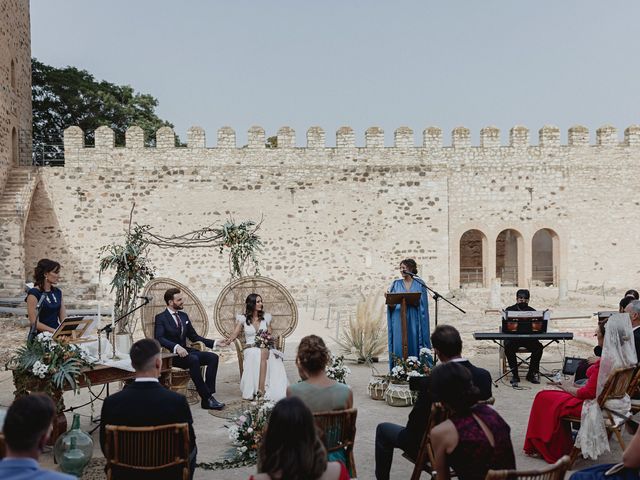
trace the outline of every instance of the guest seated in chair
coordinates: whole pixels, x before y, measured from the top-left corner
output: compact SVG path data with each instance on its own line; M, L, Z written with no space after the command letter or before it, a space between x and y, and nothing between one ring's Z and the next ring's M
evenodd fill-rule
M210 352L204 352L188 347L186 343L187 338L193 342L202 342L209 348L214 348L217 341L201 337L195 330L183 308L184 301L180 290L176 288L170 288L165 292L164 297L167 309L155 316L155 337L164 348L178 355L173 361L173 366L184 369L188 369L192 380L201 399L201 408L220 410L226 405L217 401L214 396L219 358L217 354ZM206 374L204 380L201 373L201 366L206 366Z
M117 425L134 427L166 425L176 423L188 423L189 427L191 478L194 471L197 451L194 431L192 427L193 420L188 402L184 396L167 389L158 382L162 365L160 344L154 339L147 338L138 341L133 344L130 351L131 362L136 372L136 380L121 391L107 397L104 401L101 413L100 436L100 444L104 453L105 447L106 425ZM163 478L177 478L175 471L161 472L151 472L145 477L143 472L123 472L114 466L114 474L120 472L123 476L118 478L131 478L140 479L145 478L159 480Z
M569 480L637 480L640 475L640 430L635 430L636 432L624 451L622 457L622 462L618 464L600 464L576 472L571 475ZM616 472L611 472L606 475L604 474L612 468L615 467Z
M326 373L325 368L330 360L330 353L321 337L314 335L308 335L301 340L298 349L296 363L302 381L291 385L287 390L287 397L295 396L300 398L312 412L349 409L353 406L353 394L349 386L329 378Z
M517 385L520 381L519 375L517 367L518 363L516 353L520 347L526 348L531 354L529 368L526 377L529 382L535 384L539 384L539 366L543 351L543 347L540 341L533 339L514 339L504 341L504 348L510 370L512 375L511 382L512 385ZM516 304L506 308L505 311L535 311L535 309L529 306L530 292L526 289L519 289L516 294Z
M451 417L433 428L430 435L435 457L434 462L438 480L449 480L451 467L455 472L460 480L484 480L489 469L515 469L515 457L510 436L510 427L490 405L476 404L480 397L480 390L472 383L472 376L468 369L455 362L448 362L437 366L432 372L431 381L432 392L446 408L454 413Z
M565 416L583 418L576 442L582 438L589 439L581 446L583 455L588 455L594 458L608 448L608 439L605 433L603 438L596 434L604 430L602 413L596 400L611 373L616 369L634 366L637 360L629 317L625 314L613 314L607 323L599 326L604 329L602 356L587 370L588 380L583 387L576 386L571 382L561 382L556 386L561 390L544 390L539 392L534 399L530 414L523 452L531 456L540 456L549 463L554 463L564 455L569 454L574 444L569 424L561 419ZM625 412L617 412L623 415L629 411L628 404ZM584 408L589 410L582 416Z
M283 480L287 479L324 480L348 480L349 476L345 466L339 462L327 462L327 453L321 440L318 436L312 413L298 397L281 399L275 406L270 415L269 421L265 429L258 457L258 474L251 476L249 480Z
M406 426L389 423L379 423L376 430L375 445L376 480L389 480L394 448L399 448L406 452L411 458L416 458L418 449L428 423L433 399L430 385L431 377L411 377L410 382L411 388L418 391L418 398L409 416ZM431 342L438 359L442 362L456 362L470 371L474 383L480 390L479 400L487 400L492 396L491 385L491 376L487 370L474 366L466 359L461 356L462 348L462 342L459 332L453 327L449 325L439 325L431 336Z
M38 464L38 458L46 445L52 430L52 422L56 411L54 403L49 397L43 394L34 393L15 400L8 410L4 421L3 432L5 439L7 454L5 458L0 461L0 478L4 480L72 480L77 478L74 476L41 469Z

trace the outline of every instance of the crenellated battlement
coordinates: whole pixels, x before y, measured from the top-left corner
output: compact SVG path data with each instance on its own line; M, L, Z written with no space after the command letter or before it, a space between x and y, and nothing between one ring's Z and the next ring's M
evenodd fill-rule
M310 150L363 148L368 149L394 148L399 150L420 149L431 150L445 148L461 149L474 148L488 149L511 148L511 149L577 147L635 147L640 146L640 125L632 125L625 129L622 141L618 139L618 131L614 126L604 125L596 130L596 143L591 145L588 127L577 125L568 129L568 144L562 144L560 139L561 133L557 126L544 125L538 132L538 145L531 144L529 128L522 126L515 126L509 130L507 145L502 143L500 130L492 125L480 130L480 145L473 145L471 141L471 131L463 125L452 129L450 145L443 145L443 131L437 127L427 127L422 132L422 145L416 145L414 131L405 125L394 130L394 143L392 147L384 147L384 130L378 127L370 127L365 132L365 147L356 147L354 130L347 126L339 128L335 135L335 147L327 146L325 130L318 126L310 127L306 133L306 147L296 147L296 131L288 126L281 127L277 132L277 144L274 148L284 150L298 148L305 148ZM265 128L253 125L248 131L247 144L243 147L237 145L236 131L226 125L217 131L217 145L213 149L267 149ZM156 147L144 147L144 132L140 127L132 126L126 131L124 148L131 149L155 148L162 150L185 148L175 146L175 132L169 127L162 127L156 133ZM64 133L65 151L70 152L85 148L83 131L75 126L66 129ZM115 135L111 128L103 126L95 130L95 150L108 150L116 148L114 141ZM190 127L187 133L187 149L206 149L206 132L200 127Z

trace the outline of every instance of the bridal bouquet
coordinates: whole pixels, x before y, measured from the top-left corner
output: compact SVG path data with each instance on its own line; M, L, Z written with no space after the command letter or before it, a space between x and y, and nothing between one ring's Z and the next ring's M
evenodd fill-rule
M267 331L262 329L257 332L254 343L254 346L260 348L273 349L275 346L275 340L274 336Z

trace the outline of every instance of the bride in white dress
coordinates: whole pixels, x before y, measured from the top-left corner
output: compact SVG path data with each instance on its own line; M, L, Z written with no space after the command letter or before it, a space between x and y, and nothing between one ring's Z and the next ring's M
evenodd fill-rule
M243 372L240 384L243 399L252 399L258 394L264 394L264 398L275 402L285 397L288 383L282 358L276 355L273 350L254 346L256 334L262 329L271 333L271 322L272 316L264 311L263 301L259 294L252 293L247 297L245 315L236 315L237 322L236 327L230 337L222 342L223 345L229 345L244 331L246 347L243 352Z

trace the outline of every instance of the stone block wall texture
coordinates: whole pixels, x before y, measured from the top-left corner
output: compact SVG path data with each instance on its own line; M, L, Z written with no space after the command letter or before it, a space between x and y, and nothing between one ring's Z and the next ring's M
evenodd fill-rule
M395 132L395 147L383 147L381 130L368 128L365 148L353 145L353 131L345 126L337 132L337 147L325 147L325 132L316 126L307 133L308 147L295 147L295 132L287 126L278 130L278 148L265 148L256 140L250 148L235 148L235 132L227 126L217 131L218 147L205 149L203 129L193 127L188 147L174 148L169 130L162 129L163 147L142 148L137 144L114 148L109 131L102 128L95 148L83 148L81 130L72 127L65 134L65 167L44 167L26 224L24 238L26 263L34 264L42 255L57 259L65 265L65 283L69 289L97 281L98 247L122 238L133 201L136 205L135 222L151 225L160 235L180 234L209 225L218 226L228 220L262 219L260 234L265 244L261 258L261 273L284 283L299 302L308 296L332 304L352 303L360 291L386 288L404 257L415 257L424 279L443 291L459 287L460 237L471 228L483 232L482 253L486 288L495 276L498 234L512 228L518 240L519 285L531 286L534 233L545 228L553 234L556 280L566 279L571 287L601 286L636 287L640 285L639 258L631 215L638 209L640 184L640 148L635 140L638 127L629 127L621 144L611 126L599 132L596 146L581 141L590 137L583 127L572 128L574 145L560 145L557 127L541 128L538 145L531 145L526 127L516 127L509 133L509 145L503 145L496 127L483 130L482 146L471 146L469 130L460 126L452 132L450 145L442 146L442 132L433 126L422 132L423 146L413 144L413 131L403 126ZM153 250L151 256L160 276L173 277L191 287L210 306L229 279L227 257L214 250ZM249 138L264 139L264 129L252 126ZM126 139L136 139L137 128Z
M0 0L0 192L5 185L10 167L20 161L30 165L32 120L31 107L31 70L30 13L28 0Z

